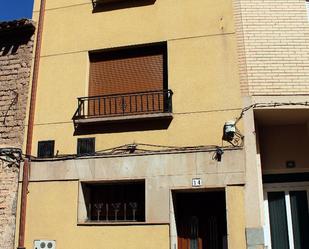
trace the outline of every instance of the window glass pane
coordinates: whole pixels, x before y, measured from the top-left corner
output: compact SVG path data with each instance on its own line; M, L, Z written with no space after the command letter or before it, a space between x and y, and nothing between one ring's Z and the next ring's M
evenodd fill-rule
M288 231L287 222L286 212L285 197L285 193L283 192L268 192L269 212L271 236L272 249L289 249Z
M297 249L305 249L309 248L309 222L308 207L307 192L305 191L291 191L290 193L290 197L292 217L293 230L294 242L294 248Z

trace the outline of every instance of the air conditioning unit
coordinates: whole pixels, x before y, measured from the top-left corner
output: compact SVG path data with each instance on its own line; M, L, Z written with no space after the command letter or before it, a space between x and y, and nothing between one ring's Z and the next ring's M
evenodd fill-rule
M56 249L56 241L54 240L35 240L34 243L34 249Z

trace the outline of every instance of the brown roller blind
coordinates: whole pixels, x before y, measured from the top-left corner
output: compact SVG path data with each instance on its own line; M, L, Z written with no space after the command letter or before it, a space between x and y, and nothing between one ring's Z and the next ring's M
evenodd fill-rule
M106 53L96 53L90 54L90 67L89 90L89 96L94 96L116 94L153 91L156 90L162 90L164 83L164 48L156 46L157 47L136 48L132 49L115 51Z

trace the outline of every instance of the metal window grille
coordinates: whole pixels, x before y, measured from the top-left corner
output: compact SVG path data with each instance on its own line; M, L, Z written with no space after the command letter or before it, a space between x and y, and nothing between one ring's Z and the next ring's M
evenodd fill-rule
M79 138L77 142L77 154L80 155L90 155L95 153L95 138Z
M135 181L133 182L117 182L109 183L83 184L83 191L88 194L86 199L86 203L88 214L88 219L92 221L107 222L123 221L132 222L141 222L145 221L145 181Z
M38 144L38 152L37 154L39 158L50 158L54 156L54 140L50 140L48 141L39 141Z

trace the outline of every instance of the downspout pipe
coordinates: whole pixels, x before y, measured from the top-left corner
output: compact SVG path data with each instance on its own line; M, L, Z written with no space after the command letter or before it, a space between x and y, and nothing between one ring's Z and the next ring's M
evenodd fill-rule
M35 53L33 69L32 81L30 103L29 110L28 125L26 141L26 158L24 161L23 168L22 187L21 200L20 213L19 232L18 245L17 249L25 249L25 239L26 217L27 199L29 179L30 158L32 151L32 144L33 132L35 109L37 88L39 69L41 50L42 36L44 19L45 11L45 0L41 0L39 16L37 33L35 49Z

